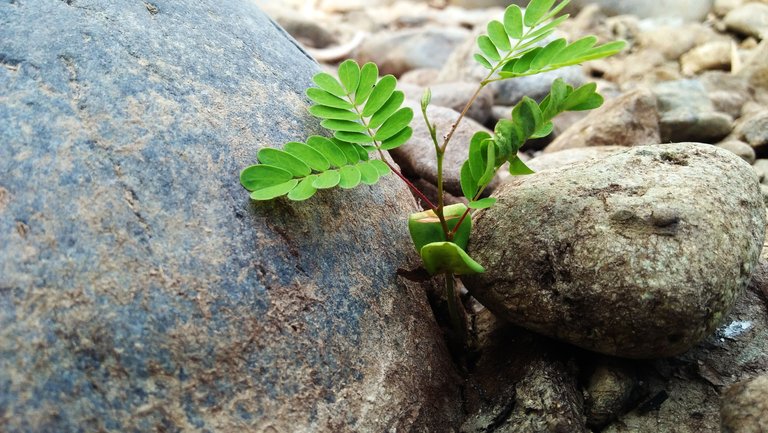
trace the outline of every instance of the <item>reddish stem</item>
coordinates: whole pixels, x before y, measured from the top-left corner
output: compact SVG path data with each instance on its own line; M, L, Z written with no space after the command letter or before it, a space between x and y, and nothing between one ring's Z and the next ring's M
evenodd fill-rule
M467 209L463 214L454 228L451 232L451 236L455 235L461 225L466 217L468 216L470 212L470 208L467 208Z
M434 212L437 208L422 192L389 163L386 159L382 158L382 161L403 181L411 188L413 192L429 206Z

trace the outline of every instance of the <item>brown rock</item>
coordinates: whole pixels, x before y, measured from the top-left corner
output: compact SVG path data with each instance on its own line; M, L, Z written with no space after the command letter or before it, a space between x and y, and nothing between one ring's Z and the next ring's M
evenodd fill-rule
M668 356L684 352L710 334L722 321L749 280L763 242L765 210L756 175L744 161L729 152L709 145L685 143L681 144L636 147L608 157L512 179L496 191L497 205L476 213L474 233L467 252L488 271L462 278L471 294L498 315L521 326L600 353L636 358Z
M656 144L660 142L659 117L656 105L656 98L652 92L645 88L639 88L607 102L562 133L545 150L545 154L571 148L584 147L593 147L609 145L632 146L651 144Z
M722 433L762 433L768 431L768 373L737 384L727 389L722 398L721 414L722 424Z

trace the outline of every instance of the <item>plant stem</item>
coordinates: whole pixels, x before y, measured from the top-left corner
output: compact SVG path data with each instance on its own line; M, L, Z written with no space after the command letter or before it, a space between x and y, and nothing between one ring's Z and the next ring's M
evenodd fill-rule
M446 236L446 241L452 241L453 235L447 224L445 219L443 210L444 208L444 191L443 168L444 152L437 150L437 182L438 191L437 195L438 203L437 209L435 212L440 220L443 231Z
M449 315L452 327L455 334L455 339L460 343L460 347L462 348L466 347L466 341L467 337L466 332L466 326L459 311L459 304L455 286L455 276L452 272L445 274L445 291Z
M451 128L445 138L441 147L440 148L441 152L445 152L448 144L458 127L460 123L466 115L466 114L486 84L484 81L491 77L489 76L480 83L480 84L468 102L464 107L456 121L453 123Z
M383 154L380 153L383 151L379 151L381 159L390 169L394 173L422 200L434 211L436 212L438 208L414 185L406 178L394 167L386 160Z
M394 167L387 161L379 143L374 140L373 145L379 153L381 159L390 169L394 173L421 199L434 211L438 209L421 191L406 178ZM364 118L351 96L352 95L348 95L349 102L353 105L354 109L363 125L367 129L369 137L373 138L375 135L369 125Z

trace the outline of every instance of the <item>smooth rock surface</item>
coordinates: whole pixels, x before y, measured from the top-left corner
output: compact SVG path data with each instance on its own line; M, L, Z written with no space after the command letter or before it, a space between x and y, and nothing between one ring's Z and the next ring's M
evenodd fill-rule
M596 147L609 145L630 146L653 144L658 143L660 139L659 120L656 98L653 92L645 88L638 88L608 101L601 107L592 111L583 119L579 121L561 134L544 150L548 153L572 148L585 147Z
M502 317L521 326L597 352L632 358L661 357L682 353L711 333L722 321L749 280L762 247L765 224L765 211L756 176L747 163L728 151L704 144L687 143L640 147L596 161L590 161L514 179L504 184L495 195L500 200L495 207L477 214L468 252L489 271L464 279L466 287L481 303Z
M457 385L447 352L421 287L400 280L396 270L416 264L404 222L415 206L406 188L393 176L373 187L323 192L309 202L252 203L238 181L239 170L255 162L257 150L320 132L318 121L308 115L305 93L318 66L249 2L144 1L4 2L0 6L0 256L0 431L9 432L255 431L266 432L451 431L460 414Z
M366 39L355 54L355 58L361 63L372 61L377 64L381 75L388 74L400 75L411 70L423 68L441 68L457 46L461 45L469 35L469 32L461 28L452 28L429 27L420 29L406 29L388 32L377 33Z
M753 164L756 160L756 154L754 149L748 144L738 140L730 140L718 144L717 146L730 151L745 160L746 163Z
M698 80L676 80L657 84L653 90L657 97L660 119L661 142L674 142L695 141L714 143L726 137L733 130L733 118L727 114L715 111L713 103L709 98L704 85Z
M680 59L682 73L688 76L692 76L706 70L716 70L714 69L726 70L730 69L733 52L733 44L729 41L719 41L715 42L711 42L701 45L682 55Z
M658 18L665 17L695 21L702 20L712 7L713 0L664 0L648 1L626 0L572 0L572 6L579 8L592 4L597 4L606 12L612 14L630 14L645 18Z
M762 40L768 37L768 4L753 2L749 2L734 9L727 14L724 19L726 25L729 30L747 36L752 36Z

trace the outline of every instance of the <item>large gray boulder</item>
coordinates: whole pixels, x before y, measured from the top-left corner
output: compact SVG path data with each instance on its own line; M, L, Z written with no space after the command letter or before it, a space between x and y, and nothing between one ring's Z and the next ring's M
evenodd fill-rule
M3 432L148 431L267 432L450 431L460 414L458 393L447 353L422 289L398 278L397 269L416 266L404 220L416 207L406 188L393 176L372 187L324 192L308 202L252 203L238 181L238 171L255 161L256 150L318 133L317 120L309 117L304 92L318 66L250 2L77 0L0 3L0 276L0 428Z
M714 146L688 143L639 147L620 153L514 179L499 187L497 206L478 213L468 251L488 272L464 279L469 290L480 302L500 316L523 327L600 353L635 358L671 356L685 351L711 333L719 325L750 278L763 243L765 212L756 175L748 164L734 154Z

